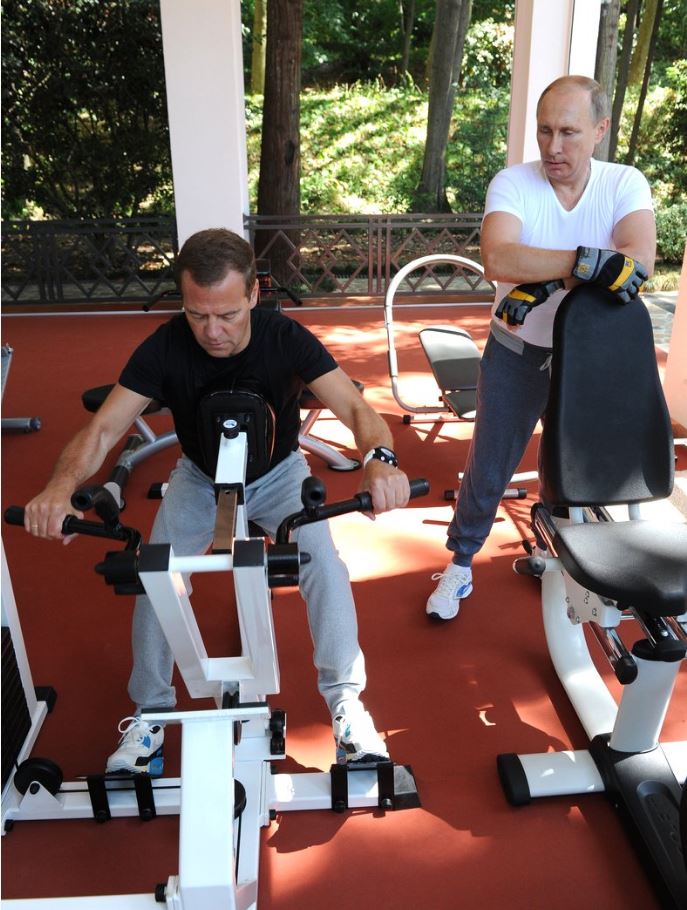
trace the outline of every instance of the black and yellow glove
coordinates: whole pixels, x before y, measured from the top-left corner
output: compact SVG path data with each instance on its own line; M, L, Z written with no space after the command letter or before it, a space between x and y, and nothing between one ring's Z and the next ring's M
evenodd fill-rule
M495 316L510 325L522 325L527 315L531 309L545 302L553 292L564 287L563 280L558 279L546 282L521 284L514 287L500 302L495 312Z
M641 263L617 251L578 246L572 275L580 280L600 285L611 290L622 303L628 303L638 295L643 283L648 277L648 273Z

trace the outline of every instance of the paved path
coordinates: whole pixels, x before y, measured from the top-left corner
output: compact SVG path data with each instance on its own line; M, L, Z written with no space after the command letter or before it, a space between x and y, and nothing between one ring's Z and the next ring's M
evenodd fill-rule
M671 292L659 292L642 294L643 299L650 313L656 344L666 351L669 349L673 321L677 300L677 291Z

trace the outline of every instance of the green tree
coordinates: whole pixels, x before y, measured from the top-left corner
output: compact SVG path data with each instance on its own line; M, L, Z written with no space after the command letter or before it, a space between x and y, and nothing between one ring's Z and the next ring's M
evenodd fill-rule
M146 201L171 179L171 171L158 4L152 0L6 0L3 6L2 119L4 137L3 217L23 215L28 200L52 217L132 216L140 212Z
M471 0L437 0L436 17L433 39L426 144L421 177L415 196L415 210L430 212L450 211L445 184L446 169L445 158L454 101L461 68L465 39L471 15Z

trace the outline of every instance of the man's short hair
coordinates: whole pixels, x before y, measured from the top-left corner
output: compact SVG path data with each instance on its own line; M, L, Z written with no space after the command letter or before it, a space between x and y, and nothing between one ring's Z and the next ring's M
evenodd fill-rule
M243 238L231 231L221 228L214 228L196 232L187 239L178 254L176 261L176 272L179 285L184 271L188 272L195 283L203 287L207 287L221 282L231 270L243 275L248 297L252 291L256 278L256 264L253 249Z
M538 115L542 100L548 92L559 87L576 86L589 92L590 96L591 112L594 125L609 116L609 103L606 93L597 81L588 77L576 75L570 75L558 78L543 90L537 105L537 113Z

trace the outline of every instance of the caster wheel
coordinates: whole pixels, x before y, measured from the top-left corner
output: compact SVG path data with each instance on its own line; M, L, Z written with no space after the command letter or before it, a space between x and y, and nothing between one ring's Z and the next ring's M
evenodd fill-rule
M33 782L41 784L53 797L59 790L63 780L63 775L59 766L51 760L37 757L28 759L21 763L15 773L13 781L16 788L23 796L27 791Z

